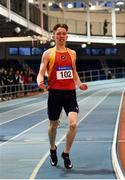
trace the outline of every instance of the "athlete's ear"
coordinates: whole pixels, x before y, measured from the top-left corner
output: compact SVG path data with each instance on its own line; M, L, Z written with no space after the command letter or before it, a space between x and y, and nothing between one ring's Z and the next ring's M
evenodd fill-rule
M54 39L54 35L52 35L52 39Z

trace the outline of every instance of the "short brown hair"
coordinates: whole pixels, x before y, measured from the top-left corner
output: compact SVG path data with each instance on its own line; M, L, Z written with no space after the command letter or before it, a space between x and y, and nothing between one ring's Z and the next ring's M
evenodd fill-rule
M56 24L53 28L53 32L55 32L59 27L64 28L67 32L68 30L68 26L65 24Z

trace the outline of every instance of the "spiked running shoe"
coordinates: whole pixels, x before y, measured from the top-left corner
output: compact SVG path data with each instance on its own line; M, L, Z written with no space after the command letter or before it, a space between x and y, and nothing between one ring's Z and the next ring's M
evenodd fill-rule
M62 155L63 161L64 159L64 165L66 169L70 169L74 166L73 165L69 157L69 154L68 153L64 153L63 151Z
M56 166L58 162L57 155L57 149L56 145L54 150L51 150L50 148L50 162L52 166Z

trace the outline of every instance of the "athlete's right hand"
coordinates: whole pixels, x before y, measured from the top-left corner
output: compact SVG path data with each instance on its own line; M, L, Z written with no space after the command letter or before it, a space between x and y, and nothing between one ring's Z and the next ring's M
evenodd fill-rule
M41 89L46 89L46 85L42 82L37 86Z

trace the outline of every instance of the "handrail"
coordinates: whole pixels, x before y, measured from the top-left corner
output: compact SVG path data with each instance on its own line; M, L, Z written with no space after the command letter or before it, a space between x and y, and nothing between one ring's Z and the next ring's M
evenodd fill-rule
M85 71L78 72L80 78L82 82L88 82L101 80L112 79L125 78L125 67L121 67L119 68L101 69ZM31 84L27 84L23 85L24 84L8 85L0 86L0 96L2 100L6 99L5 100L18 97L19 94L23 93L25 95L30 92L39 92L40 89L39 88L36 82ZM109 73L110 71L110 75Z
M118 67L120 68L116 68L100 69L90 70L86 71L82 71L78 72L79 75L82 82L86 82L95 81L101 80L112 79L125 78L125 67Z
M6 85L0 86L0 96L1 100L7 100L23 96L27 96L29 94L27 93L32 93L39 92L40 90L38 87L37 83L33 83L29 84L18 84Z

